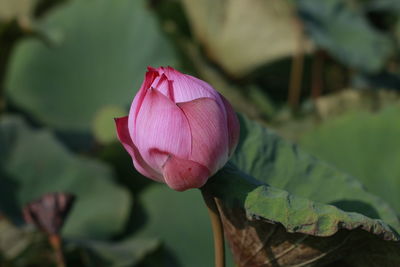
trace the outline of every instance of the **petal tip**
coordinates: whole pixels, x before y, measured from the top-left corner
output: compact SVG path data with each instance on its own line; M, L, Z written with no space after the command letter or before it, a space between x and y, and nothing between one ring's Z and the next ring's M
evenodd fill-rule
M151 66L147 66L147 71L150 72L158 72L157 69Z
M124 116L122 117L115 117L114 120L115 124L116 124L117 131L119 134L121 130L127 130L127 128L128 116Z
M114 117L114 121L117 123L121 122L122 120L127 119L128 116L125 116L121 117Z

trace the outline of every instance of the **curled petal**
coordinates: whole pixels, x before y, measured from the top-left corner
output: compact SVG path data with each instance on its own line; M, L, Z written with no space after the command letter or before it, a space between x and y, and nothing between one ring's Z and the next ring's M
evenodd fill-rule
M140 110L138 114L133 133L129 128L133 142L137 147L144 160L154 169L161 173L161 169L167 158L167 154L172 154L182 158L188 158L191 150L191 138L189 125L185 116L179 107L173 102L155 89L149 89L144 99ZM155 149L163 153L154 153Z
M182 110L187 118L190 126L192 137L192 152L189 159L199 163L207 167L211 172L213 174L227 162L228 158L228 139L227 124L224 113L220 108L218 104L214 99L206 98L201 98L188 102L177 104Z
M228 133L229 141L229 157L232 155L235 150L239 140L240 132L240 124L236 114L231 105L221 94L220 96L221 98L225 107L226 112L227 116Z
M116 118L115 120L117 131L118 138L132 158L135 168L143 175L147 177L160 182L164 182L162 175L153 170L143 159L138 150L132 141L128 129L128 116L124 116L126 117Z
M178 191L182 191L193 188L199 188L203 186L206 182L210 175L210 171L204 166L196 162L190 160L178 158L178 157L171 155L166 162L163 169L164 176L166 184L173 189Z

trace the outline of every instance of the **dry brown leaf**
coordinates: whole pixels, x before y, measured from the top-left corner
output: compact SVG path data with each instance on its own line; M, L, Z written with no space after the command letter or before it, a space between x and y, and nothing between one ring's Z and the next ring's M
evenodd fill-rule
M293 267L310 266L325 266L332 264L331 266L399 266L400 262L400 246L398 242L384 241L378 237L360 229L351 231L343 229L329 237L320 237L298 233L288 233L284 227L278 223L273 223L260 218L249 219L246 215L245 210L238 204L235 208L231 208L218 199L217 204L222 218L225 235L232 251L237 265L243 267L266 267L289 266ZM389 258L383 263L378 259L390 251L391 255L397 255Z

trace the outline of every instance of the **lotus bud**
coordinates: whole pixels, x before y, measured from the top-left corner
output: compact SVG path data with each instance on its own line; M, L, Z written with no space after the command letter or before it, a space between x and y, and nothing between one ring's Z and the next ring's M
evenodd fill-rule
M174 190L183 191L192 188L201 188L210 177L223 167L234 151L239 139L239 124L236 114L226 99L207 83L194 77L180 72L170 67L153 68L149 67L141 87L134 99L128 116L116 119L118 138L132 158L134 166L140 173L149 178L159 182L165 183Z

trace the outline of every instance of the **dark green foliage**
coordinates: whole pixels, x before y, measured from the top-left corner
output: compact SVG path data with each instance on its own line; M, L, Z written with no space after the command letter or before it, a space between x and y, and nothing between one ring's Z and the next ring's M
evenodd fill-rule
M123 229L125 220L128 216L131 203L130 196L126 190L118 186L112 181L113 175L109 167L96 160L76 155L66 150L50 132L45 130L35 130L26 125L20 117L3 117L0 123L0 146L2 150L2 157L0 162L1 178L3 185L1 189L1 209L8 215L16 220L20 219L20 215L23 205L38 198L46 193L55 192L67 192L75 194L77 198L76 202L63 230L65 237L90 237L100 239L108 238L118 233Z
M71 1L58 7L38 22L38 29L49 38L49 44L35 38L26 39L19 43L15 49L11 60L5 85L12 102L19 107L32 114L35 119L54 128L64 130L86 132L92 130L94 118L107 106L123 108L128 107L144 76L147 65L175 65L174 54L169 44L158 31L156 22L145 7L144 1L121 0L117 1L97 0L93 1ZM75 114L79 109L79 117Z
M357 111L337 117L333 120L329 121L318 126L313 130L303 136L300 142L303 147L315 155L333 164L338 168L351 174L359 178L369 191L376 194L386 201L400 214L400 205L398 193L400 186L400 166L397 161L400 157L400 125L394 122L398 119L400 110L398 106L392 106L386 108L375 114L365 111Z
M394 52L393 42L387 34L378 30L371 25L362 9L358 7L356 3L352 3L344 0L327 0L323 1L315 0L299 0L295 2L300 15L305 24L305 28L317 45L322 47L331 53L346 65L365 72L377 72L382 70L388 59Z

